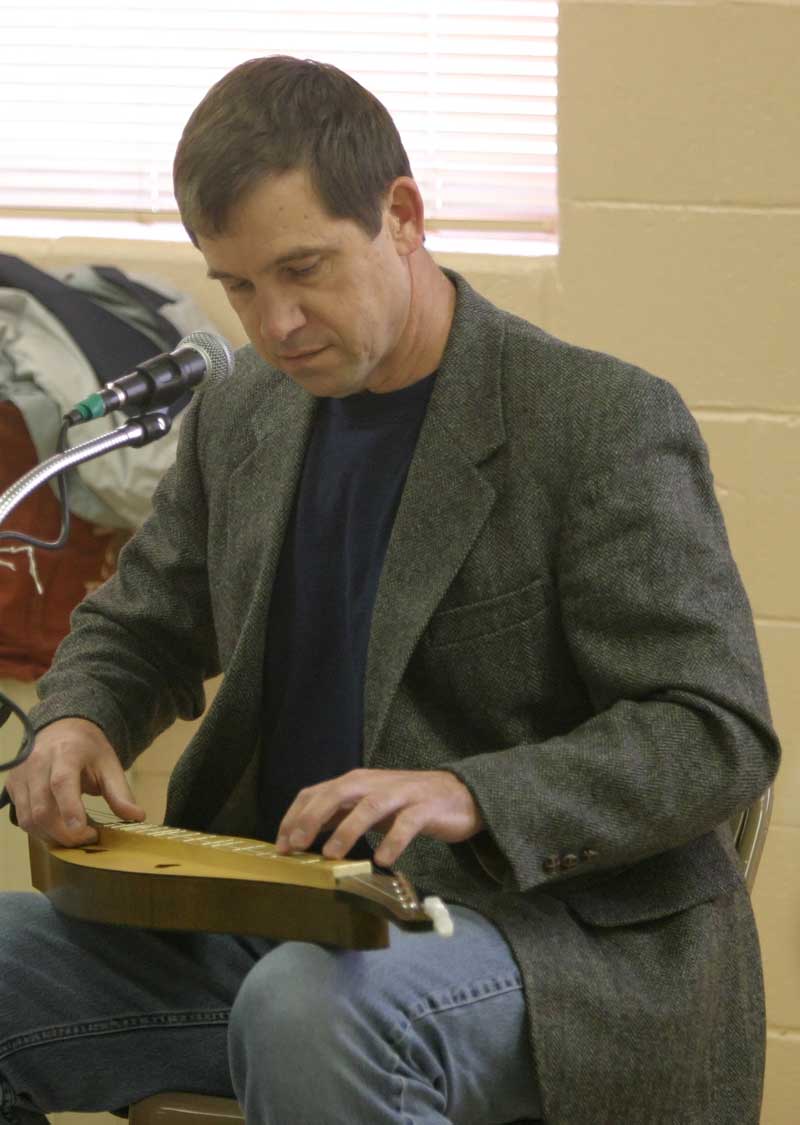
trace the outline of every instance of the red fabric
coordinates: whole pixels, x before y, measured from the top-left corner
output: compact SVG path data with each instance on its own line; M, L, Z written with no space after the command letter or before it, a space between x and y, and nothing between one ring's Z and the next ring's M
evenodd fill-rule
M60 506L50 484L42 486L13 511L0 529L0 676L23 681L35 680L47 670L57 646L69 630L69 616L79 601L114 572L120 548L130 533L99 528L71 514L71 533L67 544L59 551L31 549L43 594L39 594L30 567L31 555L20 541L2 539L2 531L21 531L41 539L53 540L58 536L61 522ZM0 492L4 492L38 462L37 455L20 411L9 401L0 401Z

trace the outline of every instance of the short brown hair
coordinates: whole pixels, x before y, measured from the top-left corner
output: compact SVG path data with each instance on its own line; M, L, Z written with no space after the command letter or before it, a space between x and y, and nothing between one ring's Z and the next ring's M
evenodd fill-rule
M387 188L400 175L412 176L409 161L394 122L381 102L351 77L332 65L285 56L270 56L246 61L233 69L212 87L188 119L176 152L173 171L175 193L184 226L195 245L199 234L211 237L224 232L232 205L265 177L300 168L305 168L323 205L332 217L354 219L374 238L380 230L382 205Z

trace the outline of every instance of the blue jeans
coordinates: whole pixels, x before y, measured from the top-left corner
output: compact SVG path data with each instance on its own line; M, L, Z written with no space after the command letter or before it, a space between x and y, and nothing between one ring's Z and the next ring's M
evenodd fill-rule
M506 943L492 925L473 911L454 907L455 936L407 934L392 928L390 950L355 953L304 943L185 932L168 933L86 923L60 915L38 894L0 893L0 1118L19 1125L36 1112L114 1110L161 1090L181 1090L237 1097L252 1125L410 1125L452 1122L487 1125L540 1116L540 1109L520 977Z

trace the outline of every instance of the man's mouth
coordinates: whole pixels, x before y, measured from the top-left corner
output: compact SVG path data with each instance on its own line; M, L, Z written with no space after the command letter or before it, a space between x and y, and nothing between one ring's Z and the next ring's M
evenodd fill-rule
M320 353L324 348L307 349L293 353L286 353L282 354L278 357L280 361L292 361L310 357Z

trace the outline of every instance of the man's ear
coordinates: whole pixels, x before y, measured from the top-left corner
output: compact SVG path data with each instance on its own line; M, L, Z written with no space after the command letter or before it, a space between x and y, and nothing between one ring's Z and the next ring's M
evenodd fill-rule
M401 256L409 255L421 247L424 241L424 205L417 183L410 177L403 176L394 180L387 191L385 207L388 217L389 229L397 250Z

